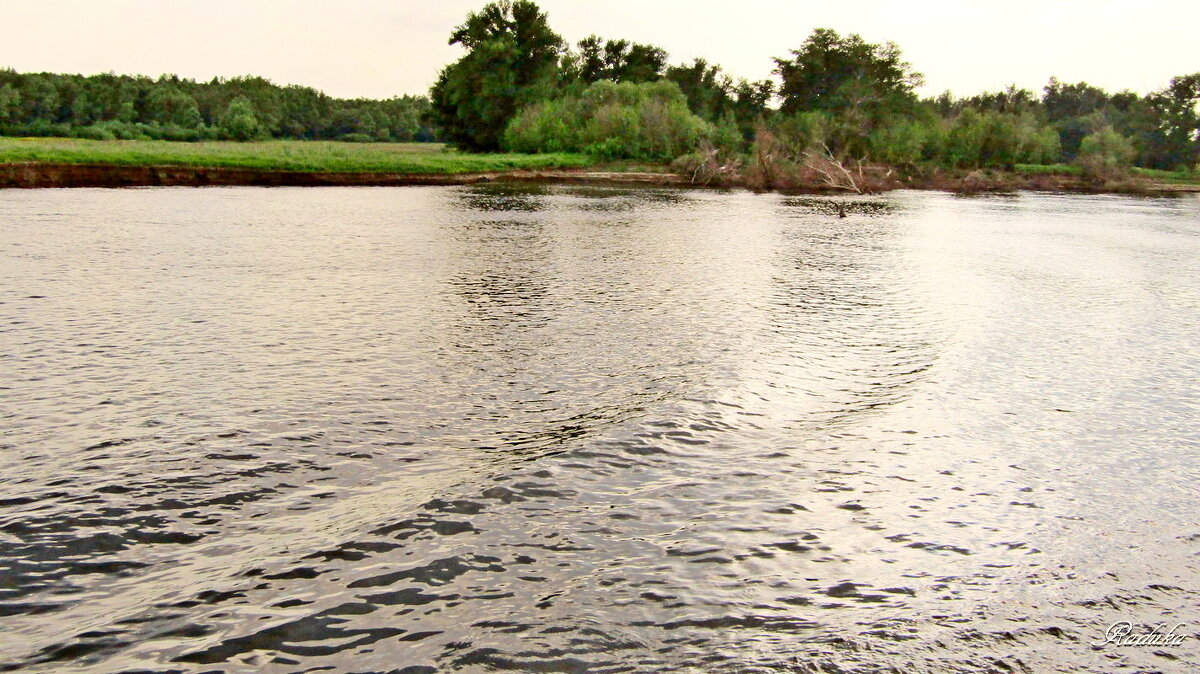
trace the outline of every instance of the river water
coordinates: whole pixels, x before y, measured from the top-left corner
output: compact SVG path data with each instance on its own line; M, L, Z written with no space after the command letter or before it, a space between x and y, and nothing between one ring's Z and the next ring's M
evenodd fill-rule
M38 671L656 672L1197 671L1200 660L1200 200L1028 194L970 199L916 191L848 201L845 219L827 199L722 192L494 186L446 188L29 190L0 193L0 669ZM1148 647L1102 644L1110 624L1177 625L1183 643Z

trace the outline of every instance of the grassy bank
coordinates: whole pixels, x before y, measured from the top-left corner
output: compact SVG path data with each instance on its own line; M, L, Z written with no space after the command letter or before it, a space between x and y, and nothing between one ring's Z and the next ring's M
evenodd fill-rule
M591 160L584 155L563 153L547 154L466 154L448 150L440 144L401 143L351 143L327 141L208 142L186 143L163 141L102 141L55 138L0 138L0 164L30 163L135 166L165 166L329 173L376 173L450 175L518 170L577 168L592 165Z
M1128 170L1130 177L1145 180L1157 184L1200 185L1200 172L1182 171L1168 171L1134 167ZM1015 168L1015 172L1020 175L1027 176L1047 175L1052 176L1084 176L1081 166L1064 164L1042 165L1018 164Z
M461 184L485 179L477 174L518 173L511 178L561 182L591 181L600 183L727 187L810 193L848 189L828 182L829 173L786 161L765 171L757 163L740 161L714 168L709 174L676 161L672 167L652 162L603 162L583 154L463 154L439 144L305 141L227 142L109 141L51 138L0 138L0 187L92 187L242 185L280 186ZM1020 164L1010 170L941 169L935 166L900 168L874 164L856 168L858 189L875 192L901 188L932 189L965 193L1034 190L1077 192L1151 193L1200 191L1200 175L1193 172L1171 172L1136 169L1121 178L1099 181L1086 178L1079 166Z

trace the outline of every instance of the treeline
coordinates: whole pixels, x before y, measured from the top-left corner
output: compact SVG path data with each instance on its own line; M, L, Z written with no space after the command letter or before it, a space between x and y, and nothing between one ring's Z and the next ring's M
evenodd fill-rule
M442 136L462 149L481 152L507 150L540 152L581 151L609 158L668 160L713 139L737 145L753 138L756 125L766 115L775 90L773 82L735 81L719 67L700 59L685 65L669 65L667 51L652 45L588 36L572 49L550 28L546 14L531 0L500 1L471 14L451 35L450 44L460 44L469 51L463 58L443 69L431 91L432 119Z
M173 76L154 78L104 74L91 76L38 73L25 74L0 69L0 136L57 136L99 139L162 139L175 141L285 139L364 141L431 141L435 136L426 119L429 103L425 97L403 96L386 100L338 99L304 86L278 86L260 77L216 78L205 83Z
M719 67L701 60L670 66L667 52L656 46L590 36L571 48L550 26L546 14L531 0L501 0L469 15L449 40L466 48L466 56L442 70L431 92L431 119L445 139L468 151L581 151L605 158L668 160L690 155L751 163L773 157L792 161L815 152L828 159L868 161L908 167L1012 168L1019 164L1075 163L1097 176L1119 172L1132 165L1161 169L1193 169L1200 160L1200 73L1174 78L1164 89L1144 96L1128 91L1111 94L1088 84L1051 81L1040 95L1017 87L960 99L949 94L924 100L915 93L922 80L894 43L876 44L820 28L787 56L774 59L779 82L734 80Z

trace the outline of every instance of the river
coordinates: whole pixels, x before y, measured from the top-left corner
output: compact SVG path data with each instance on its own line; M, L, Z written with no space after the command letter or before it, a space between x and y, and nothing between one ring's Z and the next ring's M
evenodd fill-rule
M0 670L98 672L884 672L1196 671L1200 664L1200 199L1036 194L967 198L925 191L831 198L708 191L485 185L468 187L6 190L0 203ZM1119 622L1178 626L1181 643L1147 648L1103 642Z

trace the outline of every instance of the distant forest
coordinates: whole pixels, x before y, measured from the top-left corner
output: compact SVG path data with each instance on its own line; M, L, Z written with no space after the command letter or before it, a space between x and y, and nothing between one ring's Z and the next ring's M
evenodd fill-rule
M435 135L425 119L429 106L427 97L401 96L385 100L338 99L304 86L279 86L259 77L242 77L201 82L169 75L158 78L105 74L91 76L38 73L23 74L0 69L0 136L65 136L95 139L158 139L179 141L285 139L360 141L431 141Z
M1152 93L1108 92L1084 82L1050 81L1040 93L1016 87L960 98L949 94L923 99L915 91L924 81L894 43L872 44L857 36L818 28L788 54L774 58L774 79L753 82L731 78L720 66L701 59L672 65L666 51L654 45L590 36L572 46L551 29L548 16L531 0L500 0L469 14L448 40L464 48L464 56L441 71L428 97L405 96L384 100L337 100L305 86L278 86L256 76L202 82L166 76L157 79L111 75L22 74L0 69L0 134L184 140L325 139L356 141L446 141L466 152L577 152L608 160L677 161L682 170L735 165L764 175L790 170L816 153L835 161L874 162L913 171L937 168L960 170L1063 164L1096 176L1118 174L1129 167L1195 171L1200 160L1200 73L1180 75Z

